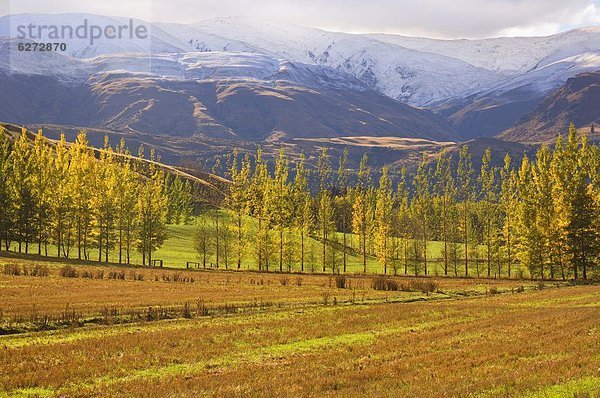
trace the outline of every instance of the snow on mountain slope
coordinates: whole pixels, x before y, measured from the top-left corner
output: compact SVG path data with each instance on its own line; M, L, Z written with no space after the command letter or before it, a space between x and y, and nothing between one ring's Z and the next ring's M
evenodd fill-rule
M134 25L145 25L150 36L145 40L124 38L115 40L103 38L90 45L89 39L68 39L67 55L85 60L85 66L105 71L134 68L136 72L157 75L203 78L212 72L206 57L197 68L193 66L195 53L225 53L221 62L218 55L211 55L213 62L221 63L216 73L235 73L262 75L256 68L265 67L271 73L270 62L250 65L249 53L279 60L278 72L284 59L294 65L301 63L324 66L351 75L369 87L390 97L412 105L432 107L447 101L465 99L478 93L503 92L505 87L526 84L544 91L557 87L575 73L600 67L594 56L600 53L600 27L579 29L547 37L503 38L479 40L439 40L388 35L359 35L330 32L308 27L287 26L251 19L234 17L213 19L192 24L150 23L140 20L132 20ZM83 14L19 14L0 18L0 35L15 36L15 26L31 24L78 26L84 22L104 27L110 25L129 24L131 19ZM232 53L244 53L245 68L237 68ZM30 63L26 68L51 70L55 73L67 75L43 64L37 66ZM337 74L326 79L350 84L347 78ZM107 54L128 53L126 57L106 57ZM226 62L234 62L232 69L227 72ZM299 69L288 68L286 73L299 73ZM190 54L188 59L180 55L170 54Z
M330 88L358 91L368 90L367 86L347 73L327 67L283 60L261 54L233 52L195 52L173 53L121 53L101 55L93 58L81 59L68 56L55 52L27 52L11 51L15 46L15 40L0 37L0 71L31 75L51 75L66 83L80 83L97 74L118 74L131 76L188 80L248 79L274 82L281 80L300 84L307 87Z
M195 52L197 53L149 54L117 54L101 56L83 61L89 66L91 73L105 73L148 74L148 76L187 80L212 80L233 79L238 80L247 79L274 82L281 80L288 81L310 87L343 89L357 91L363 91L369 89L363 83L351 76L341 71L322 66L291 62L261 54L229 52Z
M427 110L418 109L394 100L369 88L348 74L327 67L280 60L260 54L199 52L164 54L110 54L84 60L56 54L36 57L40 64L50 65L58 71L81 70L89 78L76 82L63 80L59 72L45 74L43 68L22 67L19 74L4 63L0 69L0 119L19 124L49 124L99 128L138 134L184 137L182 143L195 136L208 140L225 139L235 141L288 141L297 138L335 137L340 136L406 137L448 141L456 138L453 128L442 118Z
M140 20L133 20L134 25L146 25L150 37L145 40L128 38L116 40L101 38L92 45L85 39L68 40L68 55L80 58L89 58L106 54L125 53L152 53L151 59L158 53L175 53L205 51L249 52L263 54L290 61L327 66L351 74L370 87L391 97L413 105L423 106L438 99L461 96L482 90L496 84L502 77L495 73L468 64L463 61L440 55L423 53L358 35L327 32L312 28L279 25L240 18L221 18L189 25L162 23L150 24ZM0 35L15 35L15 26L33 23L37 25L77 26L85 22L104 27L110 25L129 24L129 19L81 14L46 15L42 14L22 14L0 18ZM159 68L153 65L152 72L157 73ZM156 63L161 64L163 60L157 58ZM117 63L123 60L114 58Z
M560 86L570 77L583 72L600 69L600 50L593 52L588 52L564 58L541 66L527 73L515 77L489 90L483 92L482 94L488 94L493 93L497 94L524 87L539 93L546 93Z
M79 58L88 58L103 54L108 54L126 52L180 52L193 50L192 46L164 32L154 25L139 19L133 19L122 17L109 17L87 14L69 13L71 14L17 14L0 17L0 36L19 37L19 26L24 27L20 29L25 32L29 38L39 42L65 42L67 46L66 54ZM117 27L123 25L129 28L121 30L121 38L113 38L103 37L90 44L89 29L91 25L99 26L103 31L107 26ZM146 30L145 38L142 36L130 35L130 25L135 29L139 26L144 26ZM50 37L50 29L38 29L43 26L57 26L60 39ZM88 25L86 38L80 38L87 29L81 29L78 38L77 28L84 25ZM28 27L30 24L34 25L33 32L34 37L29 37ZM68 28L64 29L65 34L63 38L63 27L70 27L73 31L73 35ZM41 39L37 36L41 32Z
M542 37L510 37L475 40L442 40L383 34L371 34L366 36L379 40L419 51L429 52L453 57L465 61L472 65L481 67L510 76L524 73L562 59L590 51L600 51L600 26L587 28L577 29L554 35Z
M351 74L369 86L391 97L413 105L423 106L434 100L459 96L485 89L497 83L503 77L496 73L470 65L463 61L441 55L419 52L359 35L328 32L316 29L293 26L282 26L240 18L222 18L201 22L191 25L202 34L210 33L234 40L243 40L264 53L273 53L282 58L302 62L328 66ZM165 31L173 33L168 26L162 26Z
M17 44L16 40L0 36L0 71L7 73L15 73L27 75L52 75L60 80L64 82L77 83L84 81L90 75L90 68L89 64L78 59L56 52L33 52L15 51Z
M175 23L161 23L159 22L152 25L186 43L186 46L191 46L193 51L206 52L214 51L237 52L259 52L272 55L271 53L263 49L258 49L249 44L242 41L233 40L210 33L202 33L190 25Z

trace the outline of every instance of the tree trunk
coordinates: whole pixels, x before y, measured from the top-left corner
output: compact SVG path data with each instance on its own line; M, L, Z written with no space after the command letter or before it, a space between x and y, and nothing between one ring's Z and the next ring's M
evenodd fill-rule
M363 262L363 271L366 275L367 271L366 260L366 232L363 236L362 242Z
M301 234L301 272L304 272L304 250L305 252L304 245L304 232L302 229Z
M464 204L464 232L465 260L464 258L465 264L465 276L467 277L469 276L468 269L468 228L467 224L468 220L468 208L466 202Z
M347 256L346 235L346 231L344 228L343 237L343 272L346 273L347 269Z
M284 271L283 270L283 228L280 227L279 232L279 264L280 272Z

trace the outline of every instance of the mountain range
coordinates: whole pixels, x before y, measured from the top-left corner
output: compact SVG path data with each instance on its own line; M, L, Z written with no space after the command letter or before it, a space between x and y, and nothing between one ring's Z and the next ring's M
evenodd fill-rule
M18 52L15 28L19 25L77 25L86 20L98 26L126 24L130 19L82 14L23 14L0 17L0 87L5 95L0 97L0 120L27 125L74 126L122 133L138 137L150 136L211 146L210 141L300 145L364 145L367 141L393 150L400 139L427 141L439 146L480 137L493 137L525 143L548 142L571 121L584 128L600 118L597 102L597 78L600 67L600 27L577 29L551 36L468 40L442 40L382 34L349 34L240 18L221 18L189 24L133 22L147 27L148 39L99 39L91 46L88 39L69 39L66 52ZM558 110L565 100L573 106ZM44 36L39 41L56 41Z

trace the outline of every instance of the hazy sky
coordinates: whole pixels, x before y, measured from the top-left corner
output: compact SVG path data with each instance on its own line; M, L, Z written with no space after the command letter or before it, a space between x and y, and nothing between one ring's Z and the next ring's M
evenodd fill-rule
M49 13L80 12L140 18L145 20L188 23L218 17L241 16L291 24L310 26L331 30L360 33L379 32L442 38L475 38L499 36L534 35L546 35L582 26L600 25L600 0L171 0L167 1L151 0L0 0L0 15L25 12Z

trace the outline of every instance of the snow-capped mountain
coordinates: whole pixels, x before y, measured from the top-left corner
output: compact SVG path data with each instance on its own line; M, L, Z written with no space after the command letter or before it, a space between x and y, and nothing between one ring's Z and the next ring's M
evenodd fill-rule
M0 35L16 36L16 26L32 24L38 25L77 26L87 22L101 27L132 24L146 27L148 39L129 38L115 39L101 38L91 46L88 39L68 39L68 55L79 58L90 58L107 54L139 52L151 53L224 52L256 53L290 61L327 66L350 74L368 86L390 97L415 106L430 106L445 101L463 98L501 85L520 84L511 81L532 73L531 79L544 79L543 74L534 74L537 69L568 59L574 59L583 54L600 54L600 27L580 29L545 37L505 38L477 40L439 40L379 34L364 35L330 32L308 27L286 26L244 18L219 18L191 24L151 23L142 20L81 14L20 14L0 18ZM598 63L590 64L589 58L576 69L591 70L600 67ZM553 81L553 88L558 87L569 77L568 73L561 79ZM49 39L46 35L41 41Z
M497 72L510 77L533 71L555 62L584 53L600 51L600 26L577 29L554 35L538 37L510 37L474 40L441 40L383 34L372 34L367 36L381 41L398 45L418 51L440 54L463 60L469 64Z
M395 136L446 141L457 139L453 128L442 118L427 110L418 109L394 100L374 90L345 72L325 66L293 62L258 53L229 52L117 53L82 59L53 52L13 52L15 39L0 40L0 59L11 61L0 63L0 88L4 94L0 100L0 119L16 123L70 125L141 134L236 141L260 141L265 140L292 141L296 138L332 138L342 136Z
M312 28L293 26L285 26L241 18L221 18L192 24L193 29L198 33L189 39L202 42L205 47L213 49L216 47L209 41L203 41L197 37L204 38L210 34L244 43L260 52L273 54L278 57L294 61L328 66L351 74L370 87L379 91L392 98L417 106L424 106L431 102L444 98L452 98L488 88L497 83L503 77L494 72L470 65L464 61L442 55L422 52L409 49L363 36L343 33L334 33ZM174 36L180 37L181 31L173 29L170 24L159 24L160 28ZM195 32L187 31L188 36Z
M361 35L326 31L308 27L290 26L244 18L219 18L190 24L152 23L136 19L79 14L20 14L0 18L0 36L16 37L18 25L48 25L77 27L85 23L103 28L119 25L144 26L147 38L124 37L119 39L99 38L90 45L90 37L54 40L46 30L38 41L65 41L68 49L63 53L22 53L6 47L6 39L1 49L0 69L18 73L49 74L68 84L77 84L97 76L134 76L151 79L214 81L251 80L273 86L280 80L319 90L326 88L359 92L372 90L409 105L433 109L445 116L464 137L495 135L512 125L546 96L576 74L600 69L600 27L583 28L545 37L498 38L478 40L441 40L378 34Z
M477 40L437 40L388 35L358 35L330 32L317 29L295 26L286 26L243 18L219 18L189 25L157 24L158 28L183 42L194 43L197 48L216 51L227 48L240 47L247 51L263 53L294 61L324 65L350 73L369 86L395 99L417 106L429 106L445 101L464 97L502 85L519 85L522 79L538 80L534 85L545 88L538 93L542 94L561 85L576 72L592 70L600 67L600 62L590 62L589 55L600 54L600 27L578 29L555 35L544 37L501 38ZM539 69L562 62L570 64L582 54L586 54L586 60L575 66L572 74L564 73L548 84L543 73L534 73Z

